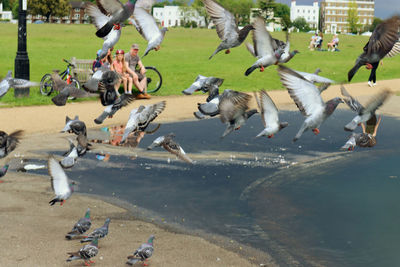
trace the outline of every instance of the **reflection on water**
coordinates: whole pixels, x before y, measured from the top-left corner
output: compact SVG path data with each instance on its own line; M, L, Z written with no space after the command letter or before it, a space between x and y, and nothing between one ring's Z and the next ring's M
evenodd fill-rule
M355 152L338 152L349 134L343 131L343 125L353 117L352 113L338 110L321 128L321 135L315 136L309 131L294 145L291 141L303 121L298 112L284 112L281 118L291 124L272 139L253 137L262 130L259 116L253 116L244 127L221 140L220 136L225 129L218 119L162 125L156 136L145 136L139 147L145 148L159 135L174 132L178 143L189 153L207 153L207 159L198 159L196 164L191 165L178 161L165 151L162 158L144 158L139 154L137 159L132 160L125 156L111 156L108 162L99 161L90 153L71 170L69 176L79 182L79 191L107 196L113 196L157 213L163 221L177 223L193 229L201 229L211 233L217 233L268 252L282 266L300 265L357 266L394 266L398 259L396 248L400 237L398 229L400 217L397 210L397 204L400 200L399 169L399 156L394 149L399 147L400 141L396 138L399 128L397 120L384 116L378 135L378 145L373 149L358 148ZM220 151L225 152L226 158L216 160L212 155ZM294 164L308 159L308 164ZM168 164L167 157L172 159Z

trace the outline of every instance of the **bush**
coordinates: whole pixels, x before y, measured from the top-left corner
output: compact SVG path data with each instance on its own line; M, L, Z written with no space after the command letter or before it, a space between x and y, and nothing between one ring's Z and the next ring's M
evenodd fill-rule
M187 21L189 22L185 22L184 25L185 28L197 28L198 26L196 21Z
M302 32L306 32L310 31L310 28L305 19L306 18L300 17L296 19L295 19L292 24L292 26L296 28L300 31Z

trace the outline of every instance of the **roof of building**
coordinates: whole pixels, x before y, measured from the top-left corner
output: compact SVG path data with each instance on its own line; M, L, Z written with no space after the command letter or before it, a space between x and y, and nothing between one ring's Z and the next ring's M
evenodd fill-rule
M83 8L84 2L82 1L70 1L70 6L71 4L72 8Z

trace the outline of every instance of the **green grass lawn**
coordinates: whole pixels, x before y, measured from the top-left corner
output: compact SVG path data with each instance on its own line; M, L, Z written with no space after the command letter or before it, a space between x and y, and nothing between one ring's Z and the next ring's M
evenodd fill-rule
M163 86L157 95L173 95L179 94L192 83L198 74L220 77L225 79L222 89L229 88L242 91L251 91L263 88L268 90L283 89L275 70L276 66L269 67L262 73L258 71L253 72L249 77L244 76L244 71L256 61L248 52L244 46L232 49L229 55L220 52L211 60L207 59L220 43L215 30L172 28L167 32L161 50L157 52L153 51L143 59L144 64L156 66L163 76ZM95 29L93 25L86 25L28 24L27 35L31 80L38 82L45 73L49 73L54 69L64 70L66 66L62 59L69 59L74 56L80 59L94 59L97 50L101 48L102 40L95 36ZM353 65L357 56L361 53L363 45L368 41L368 37L340 35L340 52L327 52L309 51L307 47L312 34L298 33L292 33L291 38L292 49L301 51L287 65L298 70L312 72L318 67L322 70L322 75L340 82L347 80L347 72ZM9 24L0 24L2 56L0 58L0 76L4 76L8 70L14 70L14 63L17 47L17 25ZM31 97L27 99L15 99L12 92L3 97L0 102L12 105L27 105L50 104L50 98L40 95L38 88L31 88ZM121 38L115 49L128 50L133 42L140 44L142 54L146 45L144 40L131 25L123 29ZM378 80L399 78L400 56L390 59L384 59L384 65L378 68ZM361 68L354 78L353 82L367 81L369 73L365 68ZM284 32L271 33L275 37L284 40ZM331 39L332 35L324 35L324 48Z

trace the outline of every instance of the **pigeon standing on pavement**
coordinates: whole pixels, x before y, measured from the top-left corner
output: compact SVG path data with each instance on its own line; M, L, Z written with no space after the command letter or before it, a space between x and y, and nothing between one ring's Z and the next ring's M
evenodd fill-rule
M84 122L79 120L79 117L76 115L74 119L72 119L67 116L66 117L66 123L62 131L60 132L64 132L73 133L77 135L81 134L79 133L85 133L86 135L87 129L86 131L86 126Z
M387 89L382 90L381 92L373 96L369 103L364 107L355 99L347 92L347 91L342 84L341 91L343 96L346 97L344 100L351 110L357 113L357 116L352 119L352 121L347 124L344 128L347 131L354 131L358 125L367 121L374 115L376 111L393 93L391 90Z
M185 152L180 145L172 139L176 136L172 133L169 133L169 134L156 138L151 145L147 147L147 150L151 150L155 147L159 147L161 146L166 150L171 153L175 155L180 159L184 161L189 163L193 163L193 160L189 158Z
M396 15L384 21L377 26L373 32L368 42L363 49L363 53L358 57L354 66L348 73L348 81L350 82L355 74L361 66L365 65L369 68L372 68L372 63L377 63L387 55L393 56L397 53L397 49L396 44L399 40L400 16Z
M59 163L54 157L50 156L48 160L48 168L49 174L51 177L51 182L52 188L56 196L48 203L53 206L56 202L61 202L60 205L63 205L68 198L70 197L74 190L73 187L73 183L69 183L68 178L64 171L62 167Z
M84 233L89 230L91 226L90 209L89 207L86 212L84 217L79 219L75 224L72 229L65 237L65 238L70 240L73 238L83 234Z
M0 131L0 158L4 158L5 157L16 148L22 136L23 132L21 129L10 134L5 133L4 131Z
M108 218L107 217L103 226L99 228L97 228L92 232L85 238L80 241L82 243L86 242L90 242L94 240L104 238L108 233L109 224L111 220Z
M69 168L73 167L78 157L78 152L77 148L72 141L73 140L68 139L70 146L69 151L68 151L64 154L64 158L60 161L61 166L64 168Z
M261 112L261 116L264 127L264 130L255 137L266 136L271 139L277 132L288 126L288 122L280 122L278 115L278 110L275 104L265 90L261 90L259 94L260 94L259 100L256 93L255 95L256 101L259 108Z
M239 130L251 116L258 112L254 109L248 110L249 106L250 95L243 93L231 90L225 90L221 96L218 106L221 122L227 124L227 128L226 129L221 137L222 138L229 134L234 130Z
M155 236L153 235L151 235L146 243L141 244L139 248L131 255L127 257L128 259L127 264L132 265L133 265L140 261L144 262L151 257L154 251L154 247L153 244ZM143 263L144 266L149 266L145 263Z
M105 11L104 7L100 5L102 1L97 1L97 3L101 8L90 2L86 2L84 7L86 14L90 16L91 20L95 26L98 31L100 29L108 23L111 18L102 12L102 10ZM108 34L103 37L104 41L101 51L98 56L98 60L103 59L107 54L109 49L113 48L119 40L121 35L121 24L115 24L112 28Z
M133 13L135 8L136 0L128 0L124 5L118 0L98 0L98 1L104 10L107 15L109 15L109 19L106 24L96 31L96 35L101 38L107 36L112 29L117 25L119 25L128 19Z
M164 110L166 105L166 101L162 101L155 104L144 106L142 105L138 108L131 111L128 121L125 127L124 133L122 138L121 143L124 143L128 136L132 132L141 131L145 131L149 124Z
M209 58L210 59L216 54L220 51L225 50L226 55L230 53L230 49L241 45L246 38L250 30L254 29L253 25L246 25L239 31L234 15L227 10L219 4L213 0L203 0L204 5L208 14L215 25L218 36L222 41L214 52Z
M260 68L260 71L263 72L265 68L271 65L278 64L281 56L284 50L278 49L276 42L272 38L270 34L266 28L265 22L262 18L258 17L254 22L253 41L253 46L246 45L250 53L258 59L251 67L246 70L245 75L247 76L251 74L255 69Z
M279 65L278 71L281 80L283 84L287 89L291 97L301 112L306 118L297 134L296 135L293 140L295 142L300 138L304 131L311 129L315 134L319 134L319 127L334 111L338 105L338 104L343 102L341 98L337 97L330 100L324 103L320 95L320 93L317 87L296 72L286 67Z
M95 263L90 259L94 257L98 254L98 241L99 240L95 239L89 244L87 244L82 247L78 252L71 252L67 253L70 257L65 261L69 262L75 260L80 260L80 259L84 260L85 267L86 266L90 266L91 263Z
M182 93L186 95L190 95L196 92L201 90L205 93L209 91L211 89L218 89L222 84L224 80L224 79L213 77L208 77L200 75L199 74L196 78L194 83L188 88L182 91Z
M23 79L16 78L12 78L12 71L8 71L7 75L6 76L0 83L0 98L4 96L9 90L11 88L23 88L34 87L39 85L38 83Z
M159 29L155 20L153 16L149 14L146 10L140 7L136 7L133 13L133 18L130 19L130 22L134 25L137 30L143 37L148 43L147 47L144 53L143 57L145 56L152 50L158 51L164 38L165 34L168 29L165 27Z

